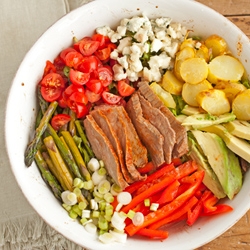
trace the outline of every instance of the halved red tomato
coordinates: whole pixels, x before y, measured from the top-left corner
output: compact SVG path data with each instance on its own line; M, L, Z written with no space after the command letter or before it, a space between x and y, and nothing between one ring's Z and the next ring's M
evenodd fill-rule
M82 58L83 60L83 55L81 53L77 52L70 52L66 54L65 59L65 63L68 67L73 68L77 68L77 66L80 62L81 64Z
M93 40L92 39L91 37L86 37L88 36L85 37L73 44L73 48L77 50L79 53L80 51L79 46L81 42L89 40Z
M116 95L106 91L103 91L102 95L102 99L108 104L116 104L121 100L121 96Z
M58 114L54 116L53 117L51 120L51 124L53 128L57 131L64 125L68 123L71 119L71 117L69 115L65 114Z
M91 103L95 103L101 99L101 93L99 94L97 94L91 91L87 88L86 87L85 93L87 97L89 102Z
M46 63L46 65L44 69L44 72L43 76L44 76L50 73L56 73L56 67L55 66L51 61L47 60Z
M129 96L133 94L135 90L135 88L129 85L126 81L127 80L122 80L118 81L117 85L117 89L120 95L124 97L127 96Z
M80 103L76 103L75 106L75 112L78 119L81 118L85 117L88 114L91 107L91 103L89 103L85 105Z
M94 54L102 61L106 61L105 60L109 59L111 51L111 48L110 47L106 47L102 49L98 49Z
M85 93L85 89L81 86L77 86L72 84L70 85L64 90L63 94L65 99L66 99L75 92Z
M69 78L72 83L73 84L79 86L80 84L80 86L85 84L89 81L90 77L90 74L88 73L84 73L80 71L72 69L70 69L69 74Z
M97 77L101 82L104 87L108 86L111 82L112 84L113 77L113 73L109 67L103 66L104 67L99 67L97 71Z
M96 79L93 79L89 80L86 84L86 85L88 88L88 89L97 94L100 94L102 92L103 88L103 86L100 80Z
M94 34L92 37L92 40L96 41L100 41L98 42L100 43L98 49L102 49L106 47L109 42L110 44L110 40L108 36L105 36L101 34L96 34L98 33Z
M74 103L86 104L85 105L88 103L88 99L86 95L84 94L86 93L77 92L72 93L67 99L66 97L66 101L69 107L70 108L74 106Z
M74 48L70 47L68 48L67 48L61 51L60 56L60 57L65 63L65 58L68 53L71 52L76 52L76 50Z
M86 40L81 40L79 43L79 50L82 54L82 55L86 56L90 56L90 55L94 54L94 53L98 48L100 43L99 41L95 41L91 39L92 40L84 39Z
M57 73L50 73L46 75L45 75L40 83L41 85L41 93L44 99L49 102L55 101L61 96L62 92L65 87L65 82L61 75Z
M78 65L77 70L78 70L85 73L90 73L98 69L99 63L99 61L97 57L93 55L84 57L83 58L82 62Z

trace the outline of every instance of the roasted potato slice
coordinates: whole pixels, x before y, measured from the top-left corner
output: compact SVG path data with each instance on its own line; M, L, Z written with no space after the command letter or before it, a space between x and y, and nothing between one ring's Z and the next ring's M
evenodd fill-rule
M181 95L183 84L183 82L178 79L173 72L169 70L163 76L161 84L160 84L163 89L164 89L171 94L177 95Z
M238 120L250 121L250 89L247 89L236 96L232 103L232 110L233 112L236 116Z
M221 82L236 82L240 81L244 73L244 67L240 61L234 57L227 55L220 55L222 56L218 56L211 61L208 65L209 72L208 73L208 80L212 83L217 84Z
M201 58L189 58L191 59L186 59L180 66L180 74L183 80L188 83L192 84L196 84L201 82L205 80L207 78L208 74L208 66L205 60Z
M230 112L231 108L231 107L230 103L225 94L222 90L214 89L208 89L210 90L205 90L198 93L197 96L197 101L201 108L205 110L207 112L212 115L221 115Z
M227 51L227 44L225 40L221 37L217 35L211 35L205 40L205 44L208 49L212 48L212 53L213 57L215 57L224 53Z
M205 80L200 83L196 84L185 83L183 86L182 91L182 97L186 103L192 106L197 107L199 106L199 104L196 99L198 94L202 91L210 89L213 89L212 85L206 80Z

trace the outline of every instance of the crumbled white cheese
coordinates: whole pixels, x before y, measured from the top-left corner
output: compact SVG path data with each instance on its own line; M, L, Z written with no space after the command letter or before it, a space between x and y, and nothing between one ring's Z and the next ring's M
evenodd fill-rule
M154 19L150 19L145 15L137 16L130 18L125 18L121 20L119 25L116 30L111 30L109 27L105 26L96 29L97 33L107 35L111 40L113 42L117 43L117 48L111 54L111 58L117 60L118 64L113 65L114 76L114 80L119 80L127 78L131 81L137 81L139 77L150 82L153 81L159 82L161 79L163 71L173 66L173 60L181 42L184 40L187 33L187 29L179 23L173 23L170 17L162 17Z

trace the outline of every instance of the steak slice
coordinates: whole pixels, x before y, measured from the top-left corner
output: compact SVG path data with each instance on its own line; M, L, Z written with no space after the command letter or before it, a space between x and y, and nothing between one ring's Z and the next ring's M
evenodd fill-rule
M124 154L122 149L121 144L115 132L108 119L105 115L102 109L96 109L90 112L90 113L94 118L96 122L103 131L111 143L118 157L120 164L122 173L124 177L124 178L129 184L134 182L134 181L129 172L125 164Z
M139 91L149 102L150 102L153 107L157 108L167 117L172 128L175 131L176 135L176 142L173 150L172 155L173 158L180 157L188 152L188 143L186 130L181 124L175 117L172 113L162 102L156 95L150 87L147 82L140 82L138 83Z
M138 94L142 109L143 116L161 133L164 139L163 142L163 146L164 158L166 162L167 163L171 163L172 159L172 153L176 140L176 136L175 132L172 128L168 119L160 110L152 106L142 95Z
M121 188L123 189L128 186L128 184L124 179L121 170L119 161L117 156L113 148L113 147L107 137L91 115L88 115L84 121L84 126L86 131L86 135L93 150L93 151L97 158L103 160L104 163L108 173Z
M135 182L136 181L146 178L141 175L137 169L137 167L141 167L145 165L148 161L147 156L147 150L142 144L134 127L123 106L111 106L106 105L101 107L98 107L98 109L102 109L103 113L107 118L112 128L114 129L115 133L121 144L125 159L125 163L128 171Z
M134 125L141 140L144 144L148 150L152 160L153 164L157 167L163 164L165 161L164 162L163 143L164 139L160 132L146 119L143 116L142 112L141 103L140 104L138 93L134 93L130 98L126 105L126 110L132 121Z

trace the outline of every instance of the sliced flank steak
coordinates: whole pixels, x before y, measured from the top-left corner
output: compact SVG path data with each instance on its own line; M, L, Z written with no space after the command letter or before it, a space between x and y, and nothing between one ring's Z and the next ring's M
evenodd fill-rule
M116 134L113 126L111 126L111 124L108 119L105 115L102 109L96 109L90 112L91 116L92 115L99 126L103 131L111 143L118 157L121 168L122 173L124 177L124 178L129 184L134 182L134 181L129 172L125 164L125 160L124 155L122 148L121 143Z
M135 129L123 106L111 106L106 105L98 108L98 109L102 109L103 113L107 118L109 122L121 144L121 145L125 159L125 164L129 173L134 182L135 181L141 180L145 178L139 172L136 168L142 167L148 162L147 155L147 150L141 142Z
M171 126L168 118L158 109L152 106L151 103L146 100L143 96L139 94L139 99L141 104L143 116L160 132L164 139L163 144L164 158L166 163L171 163L172 159L172 155L173 149L175 145L176 139L176 134L174 130L173 130Z
M91 115L89 115L85 118L84 122L84 126L86 131L86 135L93 150L97 158L103 160L104 163L107 170L109 174L119 186L123 189L128 186L128 184L124 179L123 175L121 171L119 160L112 145L103 131L98 125L94 119Z
M134 125L141 140L148 150L152 160L153 164L157 167L161 165L166 161L164 161L163 144L164 139L163 137L160 133L148 120L144 118L142 113L141 102L140 104L138 93L134 93L129 100L126 105L126 110Z
M148 83L144 82L138 82L139 92L150 102L153 107L157 108L167 117L172 128L175 131L176 135L176 142L173 150L172 155L173 158L180 157L187 153L188 151L188 146L187 135L186 130L181 124L175 117L172 113L162 102L155 94L148 84Z

